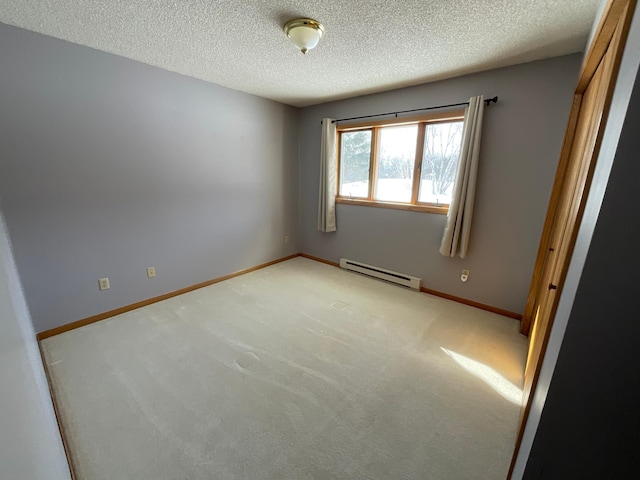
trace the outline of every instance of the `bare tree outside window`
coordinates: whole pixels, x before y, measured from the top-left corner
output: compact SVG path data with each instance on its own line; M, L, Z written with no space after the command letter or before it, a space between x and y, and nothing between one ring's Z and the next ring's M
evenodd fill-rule
M451 192L455 178L460 153L463 125L462 121L428 124L425 130L425 139L422 163L419 202L450 203L451 197Z

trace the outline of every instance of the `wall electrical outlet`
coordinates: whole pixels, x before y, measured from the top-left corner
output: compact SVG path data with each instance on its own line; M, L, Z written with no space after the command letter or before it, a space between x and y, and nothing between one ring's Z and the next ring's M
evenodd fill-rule
M99 281L99 290L101 290L101 291L110 289L110 285L109 278L105 277L106 278L100 278Z
M156 277L156 274L155 267L147 267L147 276L148 278L152 278Z
M289 235L285 235L284 240L285 243L288 244L290 240Z
M460 278L462 282L467 282L467 279L468 281L470 271L467 269L463 269Z

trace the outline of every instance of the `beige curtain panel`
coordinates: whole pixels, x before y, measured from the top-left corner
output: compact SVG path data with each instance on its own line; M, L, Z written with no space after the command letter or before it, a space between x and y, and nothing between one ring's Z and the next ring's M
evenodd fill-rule
M440 249L440 253L445 256L465 258L468 250L473 211L479 155L483 116L485 103L483 96L470 97L469 104L465 111L465 119L460 157L455 180L452 198L448 213Z
M319 197L318 214L318 230L325 232L332 232L336 231L336 218L335 205L337 174L336 171L336 125L331 118L324 118L322 122L322 135L320 167Z

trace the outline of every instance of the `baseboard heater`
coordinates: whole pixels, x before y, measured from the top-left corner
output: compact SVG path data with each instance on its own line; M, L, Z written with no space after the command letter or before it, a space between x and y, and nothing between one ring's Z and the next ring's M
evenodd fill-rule
M343 258L340 258L340 265L341 268L362 274L408 288L419 290L420 288L421 279L415 277L370 265Z

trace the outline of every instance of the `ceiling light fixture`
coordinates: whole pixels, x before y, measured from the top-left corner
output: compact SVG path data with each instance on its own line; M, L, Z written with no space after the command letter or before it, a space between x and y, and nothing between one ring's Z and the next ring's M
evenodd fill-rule
M325 30L323 25L318 21L308 18L297 18L289 21L285 24L284 29L285 33L302 52L305 55L307 51L316 47Z

